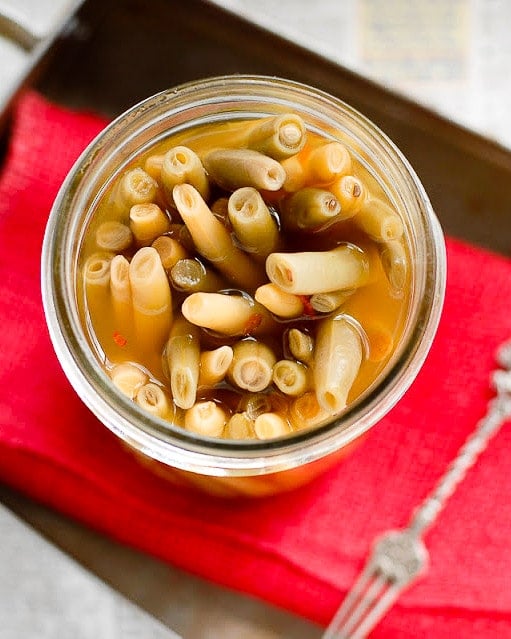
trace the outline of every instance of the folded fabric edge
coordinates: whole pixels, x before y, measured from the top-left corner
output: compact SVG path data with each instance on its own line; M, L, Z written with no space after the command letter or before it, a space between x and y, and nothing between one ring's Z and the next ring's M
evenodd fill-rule
M235 572L226 570L225 559L226 547L222 541L209 538L206 553L202 547L204 528L197 532L192 528L169 526L148 531L144 526L146 519L142 514L140 504L133 504L120 509L118 501L112 509L113 498L87 480L62 466L20 449L6 451L0 447L0 481L39 502L121 543L144 552L179 568L233 590L245 593L320 623L327 623L330 612L322 613L317 607L318 602L333 601L332 612L343 594L311 575L299 575L294 567L276 556L257 555L257 561L252 564L251 578L244 583L237 581ZM231 564L243 566L247 559L247 550L228 546ZM296 583L301 594L307 594L308 606L302 598L295 599L296 590L281 587L283 583ZM163 543L165 531L168 536L168 543ZM27 467L32 478L27 482ZM186 552L189 543L193 552ZM214 543L216 551L210 549Z
M27 475L22 472L21 468L34 468L36 464L42 471L44 478L48 475L48 468L53 473L62 477L71 478L79 484L91 489L105 501L116 504L123 503L132 512L136 511L157 520L161 530L176 530L176 526L187 534L195 530L188 519L176 515L170 511L163 511L149 503L141 500L126 490L116 490L116 484L102 476L92 472L88 474L85 469L77 469L66 459L44 453L16 440L10 441L6 437L0 443L0 482L4 471L3 481L17 489L32 496L39 501L46 503L47 493L55 498L54 509L61 511L63 504L74 501L73 496L68 494L69 491L59 493L52 490L52 483L46 480L45 489L31 474L31 481L27 483ZM213 522L200 520L201 533L195 537L199 543L205 534L209 540L215 539L218 547L225 548L226 544L239 546L239 553L252 554L254 550L254 539L238 530L234 534L229 527L217 525ZM332 581L322 578L312 571L306 569L281 552L277 552L273 546L258 540L257 552L258 556L266 556L268 562L273 561L284 564L299 577L313 580L337 593L342 592L342 587ZM237 498L215 497L196 492L191 489L179 487L179 490L185 490L194 501L204 498L218 500L221 504L235 503ZM163 482L172 490L174 485L149 472L145 479L150 481ZM115 527L106 531L113 536L118 535ZM162 557L173 562L173 555ZM91 527L95 527L95 522L86 520ZM132 540L129 536L127 543L132 545ZM69 515L75 517L73 508ZM147 552L154 554L150 546ZM77 508L78 515L84 511ZM31 494L35 488L36 496ZM12 462L13 458L20 462ZM60 481L57 486L64 485Z
M196 575L232 589L245 592L309 618L315 611L306 606L297 610L297 602L282 591L282 581L306 585L307 596L316 601L324 602L332 599L334 608L341 595L337 589L269 550L257 549L257 559L248 571L244 569L244 575L250 574L250 585L239 584L229 571L225 571L225 554L227 550L234 565L244 565L251 550L250 546L241 543L238 538L225 541L224 528L219 535L212 535L210 529L194 530L190 523L152 509L151 517L162 519L165 526L159 526L145 534L136 534L144 530L144 523L148 514L137 500L132 498L127 503L126 494L122 493L122 510L115 491L108 491L105 485L84 477L52 460L43 459L36 453L19 448L6 450L0 446L0 481L37 501L127 545L147 553ZM163 541L162 530L167 532L168 542L160 551L152 541ZM172 538L172 532L177 524L183 533L180 539ZM281 576L277 581L277 587L273 590L270 585L276 581L267 577L273 572ZM187 561L187 544L193 552L193 561ZM207 548L202 548L205 534L208 540ZM229 545L229 541L238 545Z
M188 522L178 521L180 527L167 525L148 532L140 503L132 499L130 504L120 510L118 501L112 509L115 494L108 494L104 489L56 462L50 463L36 454L19 449L10 450L0 447L0 481L45 505L117 541L221 586L249 595L322 625L327 625L346 593L277 554L258 550L257 557L250 565L250 571L246 571L247 558L251 549L236 539L236 545L228 546L229 562L234 566L244 566L242 580L236 571L226 570L226 539L209 536L207 548L203 548L204 528L197 532ZM511 623L511 613L486 609L476 610L454 606L434 606L399 605L398 608L409 613L439 615L448 614L469 619L474 616L491 620L496 618ZM163 543L162 530L168 531L168 543ZM31 481L27 482L26 468L30 468ZM161 518L163 514L153 511L152 515ZM187 552L187 545L191 543L192 552Z

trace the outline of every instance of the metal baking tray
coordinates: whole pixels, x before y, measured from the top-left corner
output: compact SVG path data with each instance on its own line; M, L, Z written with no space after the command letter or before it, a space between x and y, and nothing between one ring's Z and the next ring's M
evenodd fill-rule
M79 10L73 28L50 46L37 86L44 94L63 104L95 110L108 116L116 115L138 101L154 93L188 80L227 73L257 73L282 76L311 84L344 100L368 116L388 134L405 154L423 182L446 233L506 254L511 253L511 152L374 83L312 52L259 27L204 0L151 0L150 10L145 0L86 0Z
M84 0L70 27L46 44L45 52L34 63L35 87L49 98L63 105L92 110L112 118L141 99L182 82L214 75L234 73L259 73L290 78L316 86L344 100L368 116L388 134L405 154L423 182L446 233L508 255L511 251L511 153L486 138L466 130L430 111L314 53L261 28L204 0ZM123 592L172 625L178 610L155 595L167 589L169 574L144 560L151 577L151 599L140 593L137 577L127 566L142 566L142 560L106 540L94 541L91 532L80 530L75 536L77 543L59 518L4 490L0 497L34 524ZM214 594L215 605L224 600L223 613L236 609L248 619L259 618L274 619L273 627L292 629L285 636L317 637L320 631L304 622L261 612L261 608L247 608L241 599L223 598ZM173 584L186 593L185 576L179 576ZM193 587L205 596L213 591L195 581ZM101 560L101 549L108 543L108 559ZM165 604L168 615L161 613ZM88 546L82 542L89 535Z
M20 90L34 81L37 73L41 73L44 68L44 62L50 59L50 52L55 42L68 28L76 13L84 0L36 0L36 4L32 4L33 0L0 0L0 134L4 131L12 102Z

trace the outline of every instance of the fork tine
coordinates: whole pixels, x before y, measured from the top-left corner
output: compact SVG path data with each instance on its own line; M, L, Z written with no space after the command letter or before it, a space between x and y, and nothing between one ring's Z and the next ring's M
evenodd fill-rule
M363 621L368 610L371 610L374 605L380 598L385 591L388 585L388 581L384 575L377 573L373 573L373 579L369 587L362 596L356 608L352 610L349 619L346 620L341 629L341 633L338 639L351 639L359 624Z
M351 633L365 616L366 612L381 595L388 583L385 577L376 571L371 561L366 567L353 587L349 592L347 596L328 628L322 639L348 639L352 637Z
M357 606L363 594L367 589L373 576L373 573L371 565L367 563L363 570L359 575L357 580L347 594L341 605L335 614L323 636L322 639L338 639L338 631L345 619L348 618L353 609Z
M345 617L347 617L351 615L354 609L356 609L360 603L364 594L370 586L374 576L372 571L369 566L366 566L363 572L359 576L357 580L348 593L336 616L338 621Z
M344 615L336 615L328 630L328 634L323 635L325 639L365 639L368 634L397 599L403 587L395 582L391 582L381 574L375 577L362 599L359 598L356 608L352 606L350 611L346 611Z
M387 581L389 587L383 594L359 625L355 632L349 635L349 639L364 639L368 634L380 620L388 609L391 607L398 597L403 588L396 583L389 584Z

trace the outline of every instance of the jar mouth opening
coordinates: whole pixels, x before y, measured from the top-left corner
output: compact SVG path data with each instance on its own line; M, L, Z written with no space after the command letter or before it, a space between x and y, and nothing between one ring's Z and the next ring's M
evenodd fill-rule
M386 414L407 390L423 364L439 322L445 288L445 249L442 232L418 177L397 148L372 122L338 99L312 87L280 78L250 75L219 76L185 84L142 101L117 118L94 140L75 163L58 194L47 225L42 254L42 290L44 307L51 339L64 372L84 402L107 427L133 447L153 458L176 467L208 474L240 473L253 474L272 472L319 458L347 444L367 430ZM115 143L121 138L124 146L136 139L141 126L161 128L161 124L172 112L175 127L186 127L189 110L199 104L205 116L222 103L222 117L232 117L243 101L262 101L288 106L292 104L308 109L328 125L339 128L334 115L340 112L379 149L382 165L392 165L409 192L409 200L419 211L421 236L410 239L422 243L423 260L410 310L411 316L396 352L374 384L351 404L341 415L321 425L272 440L231 440L199 436L157 418L148 417L142 410L113 387L93 353L82 327L72 292L69 273L75 266L81 219L80 203L86 198L81 190L92 170L105 171Z

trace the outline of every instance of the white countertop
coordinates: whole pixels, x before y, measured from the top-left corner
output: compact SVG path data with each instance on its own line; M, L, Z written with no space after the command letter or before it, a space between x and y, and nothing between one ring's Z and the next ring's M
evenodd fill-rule
M460 125L477 132L511 149L511 85L508 80L511 70L511 38L508 33L511 22L511 3L504 0L457 0L426 2L418 0L316 0L312 3L305 0L211 0L216 4L245 17L262 26L428 107Z
M0 504L0 564L2 568L2 578L0 582L0 634L3 639L33 638L48 639L79 637L83 639L126 639L130 637L149 637L153 639L179 639L178 635L129 602L41 537L37 533Z

